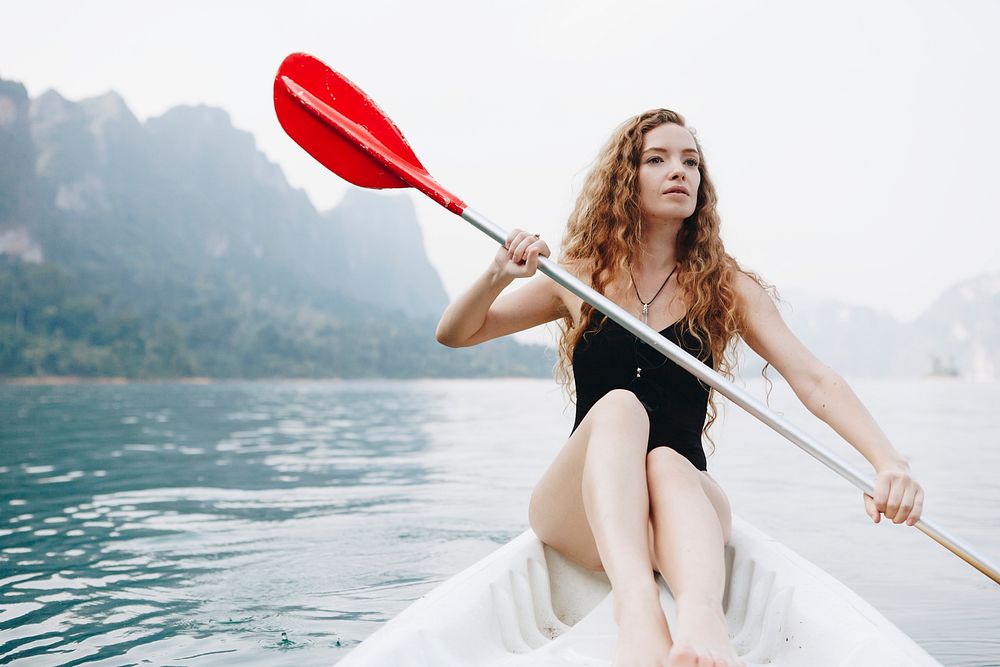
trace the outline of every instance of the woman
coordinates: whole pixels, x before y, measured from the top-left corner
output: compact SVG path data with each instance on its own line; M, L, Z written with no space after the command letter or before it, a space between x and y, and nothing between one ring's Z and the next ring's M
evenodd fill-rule
M571 363L577 398L577 419L570 437L534 489L529 506L529 523L542 541L585 568L605 571L612 585L619 635L615 665L724 666L743 665L730 645L722 605L725 582L724 547L730 536L731 510L725 493L708 472L700 437L716 417L707 387L549 277L539 274L518 290L499 298L500 292L516 278L535 276L539 255L549 256L549 247L537 236L515 228L485 274L444 312L436 333L439 343L464 348L561 318L559 375L567 380ZM863 495L867 514L877 523L882 513L896 523L915 524L922 512L923 490L910 474L908 462L892 445L842 377L814 357L785 326L761 279L724 252L715 195L701 147L679 113L657 108L622 123L601 151L570 216L562 244L560 265L730 379L737 335L780 372L806 407L860 451L876 470L875 496ZM669 629L659 602L654 573L660 572L677 602L677 621ZM705 420L711 402L712 418Z

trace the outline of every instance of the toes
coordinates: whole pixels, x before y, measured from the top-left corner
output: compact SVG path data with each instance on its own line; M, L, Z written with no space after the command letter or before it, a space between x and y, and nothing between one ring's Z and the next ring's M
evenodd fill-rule
M671 650L668 660L668 667L747 667L745 663L737 659L728 659L715 653L707 651L699 651L689 646L675 644Z
M692 647L674 645L669 655L669 661L668 663L670 667L702 667L705 663L698 663L699 655Z

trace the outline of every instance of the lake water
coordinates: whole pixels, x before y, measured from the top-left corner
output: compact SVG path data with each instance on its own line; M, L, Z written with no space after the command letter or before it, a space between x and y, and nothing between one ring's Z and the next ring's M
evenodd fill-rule
M574 414L553 380L374 381L28 386L0 385L0 665L333 665L375 629L441 582L526 530L530 491L569 433ZM730 403L712 431L718 447L708 468L728 492L735 513L846 583L946 666L1000 665L1000 588L915 528L870 522L857 489ZM898 449L904 452L926 492L925 515L1000 562L1000 385L932 378L919 382L852 380L852 386ZM860 455L802 407L784 382L777 382L769 398L771 407L861 468L871 470ZM766 387L760 379L743 384L763 401Z

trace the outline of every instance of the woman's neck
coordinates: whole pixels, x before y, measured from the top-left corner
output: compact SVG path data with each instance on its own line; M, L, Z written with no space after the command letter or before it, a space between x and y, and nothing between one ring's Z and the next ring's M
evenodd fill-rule
M664 222L658 221L650 223L644 221L643 227L641 248L634 254L632 262L634 275L658 275L666 271L670 271L677 264L677 236L683 222L682 220Z

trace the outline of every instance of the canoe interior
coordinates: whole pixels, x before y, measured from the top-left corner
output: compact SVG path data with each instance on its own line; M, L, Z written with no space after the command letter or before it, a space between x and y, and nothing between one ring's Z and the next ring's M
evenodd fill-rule
M338 663L344 667L367 665L404 665L438 667L482 665L497 666L611 666L617 639L617 627L613 620L611 587L606 574L583 569L540 541L530 529L490 555L447 580L384 625ZM731 538L725 552L727 575L724 608L732 640L739 656L749 665L856 667L915 667L940 664L852 590L735 515ZM674 599L662 578L657 576L662 604L669 625L675 617Z

